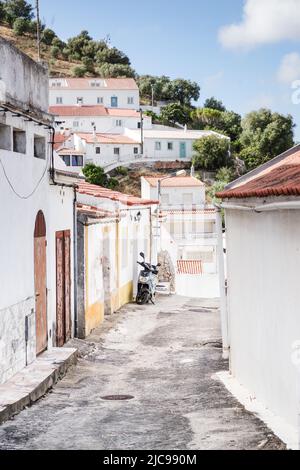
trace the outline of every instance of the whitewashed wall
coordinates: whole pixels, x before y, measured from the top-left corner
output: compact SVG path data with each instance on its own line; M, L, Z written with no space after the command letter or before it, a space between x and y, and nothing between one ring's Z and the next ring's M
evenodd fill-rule
M86 117L78 116L57 116L55 120L63 121L63 124L59 127L63 127L65 129L71 129L75 132L93 132L95 126L97 133L105 133L122 134L125 128L133 129L137 129L140 122L139 118L132 117L104 116L103 117L97 116ZM144 117L144 129L151 129L152 125L151 122L151 118ZM121 121L121 126L116 124L116 121Z
M226 236L227 250L229 327L230 345L230 368L234 377L249 390L250 394L262 403L272 412L281 418L296 431L299 424L299 405L298 376L296 368L292 361L293 343L300 339L300 317L299 313L300 299L299 281L300 277L300 210L257 213L233 210L226 210L226 220L227 232Z
M56 102L57 97L62 98L63 102L60 104L67 106L77 105L77 98L83 98L82 105L99 105L97 98L102 97L104 102L99 104L111 109L111 97L116 96L118 97L118 108L133 109L139 109L139 90L109 90L98 88L94 88L90 90L82 89L84 90L77 90L61 88L50 88L49 93L49 98L50 106L55 106L59 104ZM134 104L128 104L128 98L133 96Z
M74 143L76 150L81 151L85 153L85 161L90 160L98 166L102 166L119 161L120 163L133 160L139 156L141 151L140 145L139 143L129 144L103 144L99 143L93 144L87 143L76 134L74 134ZM119 155L114 155L114 148L119 148ZM96 147L100 147L100 154L96 154ZM134 152L134 148L138 148L138 152L136 155Z

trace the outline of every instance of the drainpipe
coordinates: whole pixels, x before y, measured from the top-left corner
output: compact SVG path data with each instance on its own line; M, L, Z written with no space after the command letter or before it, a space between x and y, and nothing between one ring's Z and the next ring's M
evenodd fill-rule
M77 267L77 194L75 186L74 188L73 211L73 261L74 283L74 335L77 339L78 337L78 319L77 298L77 282L78 278Z
M228 322L227 297L227 292L225 274L224 252L223 241L223 233L222 214L220 206L216 205L217 213L217 233L218 241L217 245L218 259L219 283L220 287L220 304L221 322L222 332L223 354L224 360L229 358L230 345L229 341Z

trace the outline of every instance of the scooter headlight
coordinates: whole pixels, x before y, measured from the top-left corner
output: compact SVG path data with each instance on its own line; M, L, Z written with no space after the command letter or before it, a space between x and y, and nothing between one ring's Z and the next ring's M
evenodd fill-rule
M144 283L148 283L148 277L141 276L139 279L139 282Z

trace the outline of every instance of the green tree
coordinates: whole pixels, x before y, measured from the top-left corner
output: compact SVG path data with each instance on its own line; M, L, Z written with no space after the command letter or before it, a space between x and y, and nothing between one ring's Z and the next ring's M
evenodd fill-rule
M13 30L16 36L21 36L29 30L29 22L27 19L23 18L18 18L14 21L13 26Z
M23 18L30 21L33 19L33 9L31 5L27 2L24 0L6 0L4 4L4 8L6 19L12 27L15 21L15 20L19 18Z
M224 105L221 100L218 100L214 97L213 97L206 99L206 100L204 104L204 108L214 109L222 112L226 111L226 107Z
M86 164L82 171L84 175L87 182L100 186L108 188L113 189L118 185L118 181L117 180L113 178L109 178L105 173L103 168L95 165L96 164Z
M114 47L110 48L107 47L100 50L97 52L95 57L97 64L109 63L110 64L119 64L126 65L130 66L130 61L127 55L123 52Z
M178 123L183 125L187 124L190 120L190 109L177 103L172 103L163 107L161 111L160 119L165 123L170 123L174 125L174 124Z
M169 100L180 103L181 105L185 105L190 106L192 100L197 101L200 96L200 86L195 82L189 80L181 79L177 79L170 82L169 86L167 90L167 94L169 95Z
M52 58L56 59L58 58L60 53L60 49L56 46L52 46L50 50L51 56Z
M195 129L201 129L199 130L208 129L220 129L222 122L222 112L214 109L204 108L198 108L191 111L192 127Z
M213 135L201 138L194 142L193 146L194 154L193 160L196 169L200 169L209 170L213 171L232 164L229 154L229 140L224 138L217 137L217 136Z
M5 19L5 12L4 5L3 1L0 0L0 22L3 22Z
M254 111L246 115L242 122L242 133L240 139L242 148L240 156L245 162L248 169L252 169L266 162L290 148L294 145L294 139L293 130L295 126L291 115L284 116L278 113L274 113L268 109L261 109L258 111Z
M165 76L159 76L144 75L138 77L137 81L139 88L141 99L149 103L153 102L152 101L152 88L153 90L153 96L155 102L160 101L169 101L169 85L171 81L169 77Z
M86 66L77 65L79 66L74 66L71 71L73 76L73 77L80 78L84 77L86 75L87 71L85 67Z
M52 29L46 28L43 32L41 38L42 42L47 45L51 45L53 44L53 40L56 38L56 34L55 33Z

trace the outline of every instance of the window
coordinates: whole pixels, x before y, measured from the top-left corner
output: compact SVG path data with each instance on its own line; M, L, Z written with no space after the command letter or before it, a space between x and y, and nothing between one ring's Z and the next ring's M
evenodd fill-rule
M96 147L96 154L100 154L101 152L101 148L100 147Z
M132 97L128 97L127 103L130 105L134 104L134 98Z
M83 156L81 155L72 155L72 166L75 167L82 167L83 165Z
M10 151L11 149L11 130L10 126L5 125L0 123L0 149Z
M63 104L63 98L61 97L56 97L56 104Z
M134 147L134 153L136 156L139 152L139 151L138 147Z
M169 151L172 151L173 149L173 143L172 142L168 142L167 147Z
M44 137L39 136L35 135L34 138L34 156L35 158L44 159L46 158L46 142Z
M118 107L118 97L114 96L112 96L111 99L111 107Z
M122 120L118 120L120 119L116 120L116 127L122 127Z
M160 151L161 149L161 142L155 142L155 150Z
M104 103L103 97L97 97L97 104L103 104L103 101Z
M83 103L83 97L77 97L77 104L82 105Z
M63 156L62 157L62 158L64 162L66 165L67 166L69 167L70 165L70 155L65 155Z
M26 154L26 135L25 131L13 128L13 152Z
M118 155L119 157L120 153L120 148L118 147L116 148L114 148L114 155Z
M73 127L75 128L79 127L79 122L78 121L74 121L73 123Z

